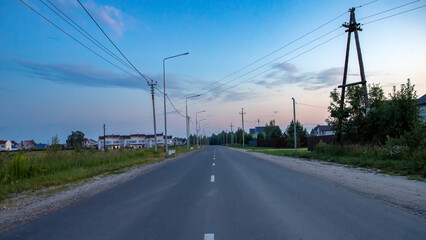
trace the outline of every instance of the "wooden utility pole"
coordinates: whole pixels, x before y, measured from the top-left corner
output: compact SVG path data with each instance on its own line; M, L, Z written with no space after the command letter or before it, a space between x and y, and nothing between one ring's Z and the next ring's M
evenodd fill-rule
M362 85L364 101L366 112L368 114L369 106L366 79L365 74L362 56L359 40L358 31L362 31L360 24L356 22L355 17L355 8L349 9L350 14L350 18L349 22L342 25L343 27L347 28L346 32L348 32L347 44L346 51L345 62L342 85L338 86L341 90L341 98L340 109L343 113L344 108L345 94L346 87L357 85L361 84ZM350 47L351 35L352 31L354 33L357 52L360 71L361 82L350 83L346 84L347 76ZM343 117L345 116L341 116L338 123L339 130L337 138L340 143L341 141L341 132Z
M242 142L243 148L245 144L244 141L244 137L245 133L244 128L244 114L247 114L244 112L244 108L242 108L242 112L238 114L241 114L242 116L242 131L243 129L242 136Z
M156 117L155 110L154 93L154 87L157 83L152 80L151 81L151 82L147 84L151 87L152 102L153 110L153 112L154 134L155 147L155 151L157 151L157 142L156 125Z

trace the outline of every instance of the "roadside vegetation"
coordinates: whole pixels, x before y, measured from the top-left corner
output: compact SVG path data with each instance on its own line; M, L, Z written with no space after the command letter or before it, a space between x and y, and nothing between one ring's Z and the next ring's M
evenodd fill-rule
M395 87L386 99L383 89L378 85L369 85L369 91L370 95L368 100L370 105L370 109L365 109L362 87L354 86L346 88L346 100L342 103L340 99L340 93L336 88L330 93L331 103L329 107L330 117L326 120L336 133L335 143L327 144L320 142L313 151L299 150L295 152L291 149L282 149L273 151L256 147L246 146L253 151L274 155L314 159L362 167L379 169L384 172L406 175L419 179L426 179L426 129L425 120L421 117L417 99L417 94L409 79L406 83L401 85L399 91ZM292 122L281 137L291 144L293 127ZM297 121L297 137L304 135L306 131ZM264 137L259 135L257 140ZM271 121L270 126L275 122ZM300 146L304 146L302 141Z
M30 190L35 190L53 186L59 186L67 183L74 182L102 174L108 174L119 173L125 169L130 167L139 166L164 160L164 149L160 148L155 153L154 149L123 149L102 151L94 149L60 150L53 145L48 151L18 152L8 152L0 153L0 200L7 198L10 194ZM187 151L185 147L170 147L176 150L176 155Z

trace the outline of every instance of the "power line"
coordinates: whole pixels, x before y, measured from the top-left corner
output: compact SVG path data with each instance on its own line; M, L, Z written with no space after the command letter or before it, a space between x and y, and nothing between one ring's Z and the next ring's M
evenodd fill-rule
M378 1L379 0L374 0L372 1L371 1L367 3L361 5L355 8L359 8L364 7L368 5Z
M269 53L249 64L241 68L222 78L212 83L211 83L205 87L191 93L192 94L194 94L206 88L222 81L249 67L262 60L289 46L294 43L302 39L320 29L327 25L346 14L346 12L343 13L333 18L325 23L306 33L296 39L273 51Z
M81 7L82 7L92 20L102 32L111 43L116 49L126 60L135 70L135 71L139 73L139 75L143 77L147 82L149 85L149 82L146 76L141 73L140 72L129 60L116 45L109 37L100 26L88 11L80 1L81 0L77 0ZM151 81L153 81L152 78Z
M167 94L166 95L166 96L172 106L179 115L180 115L184 118L186 118L186 116L185 116L178 111L176 107L175 107L173 103Z
M296 104L301 105L312 107L325 109L329 109L326 107L313 105L301 103L300 102L296 102Z
M379 21L393 17L409 12L425 7L426 7L426 4L415 8L414 8L401 12L391 15L377 19L371 21L363 24L361 25L365 25Z
M117 68L130 75L134 77L140 79L137 76L127 71L115 64L110 61L86 45L81 42L57 25L51 21L46 17L32 7L22 0L17 0L20 1L22 3L27 7L37 14L52 25L58 29L72 39L91 52L104 60Z
M417 0L404 4L398 6L384 11L373 14L362 18L358 19L358 21L362 21L362 20L370 18L375 16L380 15L387 12L407 6L420 1L421 0Z
M102 50L115 59L120 62L124 65L132 70L134 70L131 66L116 55L107 48L95 38L81 27L81 26L74 21L65 13L49 0L46 1L48 2L64 16L69 20L70 21L68 21L57 12L44 2L44 1L40 0L40 2L41 2L53 12L68 24L85 37L90 41L100 48ZM72 22L73 24L69 23Z

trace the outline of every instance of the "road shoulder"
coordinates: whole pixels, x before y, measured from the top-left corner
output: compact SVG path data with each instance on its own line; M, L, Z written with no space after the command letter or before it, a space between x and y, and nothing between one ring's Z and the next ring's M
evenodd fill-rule
M410 180L402 176L393 176L376 172L377 171L361 168L356 168L339 164L314 160L307 160L280 156L276 156L254 152L250 152L244 149L228 148L248 155L253 157L271 162L279 166L311 176L322 181L343 187L356 192L360 194L413 214L426 218L426 182Z

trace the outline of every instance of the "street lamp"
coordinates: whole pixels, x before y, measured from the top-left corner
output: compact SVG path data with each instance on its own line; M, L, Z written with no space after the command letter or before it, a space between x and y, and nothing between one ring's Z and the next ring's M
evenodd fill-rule
M163 59L163 77L164 95L164 115L165 133L165 157L168 157L168 150L167 133L167 126L166 109L166 88L165 71L165 62L168 58L169 59L181 56L188 55L189 53L187 52L185 53L176 55L169 57Z
M295 100L292 96L293 104L293 109L294 117L293 121L294 127L294 147L296 153L297 151L297 141L296 137L297 139L296 130L296 120L295 105Z
M206 125L208 129L209 125L209 123L205 123L204 125L203 123L203 136L206 137L205 130Z
M198 146L197 146L199 149L200 141L198 131L202 130L201 129L201 122L208 119L205 119L207 118L203 119L202 119L198 121L198 129L197 134Z
M187 146L187 150L189 150L189 124L188 109L187 103L188 99L198 97L202 95L199 94L197 95L186 97L186 124Z
M203 111L196 112L196 143L198 149L198 121L197 114L200 113L206 112L206 110L201 110Z

